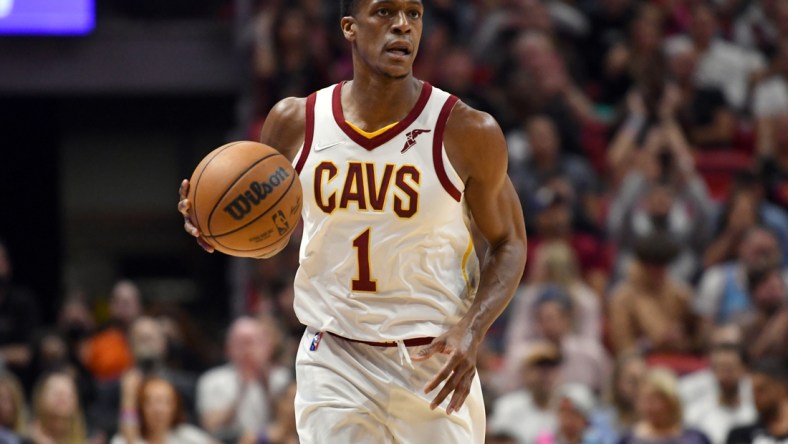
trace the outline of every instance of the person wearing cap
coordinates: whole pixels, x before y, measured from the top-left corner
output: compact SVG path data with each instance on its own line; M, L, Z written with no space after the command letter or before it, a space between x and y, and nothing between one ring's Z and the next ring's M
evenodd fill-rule
M752 424L731 430L726 440L726 444L783 444L788 442L788 362L782 359L770 357L756 361L752 371L753 397L758 416L758 420Z
M703 342L703 336L697 316L692 312L691 303L692 291L686 284L670 276L667 271L668 266L678 252L678 246L665 234L654 233L637 240L635 244L635 254L637 258L628 275L613 291L610 301L609 311L610 319L610 337L615 354L630 350L638 350L647 353L688 354L699 350Z
M593 430L593 417L596 406L596 401L589 388L582 384L570 383L561 387L556 405L558 421L556 430L542 434L537 439L536 444L598 444L602 442L600 438Z
M557 418L550 401L555 397L560 376L561 354L559 349L552 343L545 341L533 345L524 356L521 362L520 372L521 388L499 398L494 404L488 424L491 433L507 433L515 437L519 444L535 444L538 436L542 433L548 432L554 429L557 422Z

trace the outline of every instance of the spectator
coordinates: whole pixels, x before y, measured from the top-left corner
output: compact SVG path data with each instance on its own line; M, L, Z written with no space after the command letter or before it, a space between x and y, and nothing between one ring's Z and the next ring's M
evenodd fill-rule
M580 276L598 294L602 294L607 285L610 272L610 262L608 257L607 246L594 235L572 229L573 210L571 196L567 196L568 185L562 177L548 186L539 190L534 198L536 205L534 216L535 224L535 230L531 231L529 238L529 256L524 277L527 281L536 282L542 279L536 258L540 256L542 245L561 243L574 250L578 264Z
M212 437L198 428L185 422L185 410L181 399L174 386L164 379L156 377L152 377L142 381L134 398L133 409L124 410L122 416L122 433L114 436L109 444L164 444L204 444L215 443Z
M753 91L753 114L756 119L758 130L758 139L760 147L768 147L771 142L771 138L775 129L771 125L776 117L788 113L788 35L776 41L777 45L777 51L770 67L770 75L758 84ZM782 9L788 12L788 5L781 1L783 5Z
M709 358L715 381L714 390L704 396L695 399L689 404L685 404L685 423L689 426L693 427L706 434L713 444L724 444L729 431L734 427L748 424L755 420L756 412L752 401L751 386L747 373L746 360L746 354L741 344L725 343L713 346L709 354Z
M9 252L4 242L0 239L0 369L7 367L25 382L31 382L26 380L26 370L32 356L31 344L35 330L38 326L38 309L36 305L36 299L27 289L12 284L13 270L12 263Z
M715 86L721 88L725 94L727 101L739 112L745 112L748 108L748 99L750 87L765 71L765 61L759 53L748 51L734 44L725 41L718 36L718 21L712 6L703 2L698 2L692 9L692 15L689 36L677 36L667 40L668 53L672 45L685 45L689 40L699 55L698 66L696 77L699 86Z
M506 334L506 348L511 349L523 341L542 338L536 326L536 303L540 295L550 288L556 286L563 292L569 295L572 308L570 323L571 332L583 337L594 339L601 338L602 311L600 305L600 297L584 283L580 276L576 257L573 249L563 242L549 242L542 245L533 260L533 282L519 288L511 305Z
M130 325L141 313L141 298L139 289L136 284L128 280L120 280L113 287L110 298L110 321L98 333L91 337L86 347L84 357L85 365L92 374L100 380L110 380L118 377L132 365L132 356L127 341L126 334Z
M694 402L710 397L717 397L719 387L716 376L710 366L680 377L679 388L683 406L691 407ZM735 324L726 324L726 325L715 327L710 334L710 339L707 354L713 349L728 347L733 345L744 347L743 342L741 329ZM751 390L749 387L749 378L745 378L740 386L742 399L751 398Z
M229 363L213 369L202 375L198 381L197 392L197 408L202 426L207 431L222 441L234 442L245 434L259 434L271 425L272 415L270 407L271 399L287 387L291 379L290 371L279 366L272 360L281 335L271 321L264 324L252 318L242 317L235 320L229 330L226 346Z
M710 236L712 211L706 186L694 167L694 162L686 140L675 119L678 90L674 87L667 87L661 100L659 108L660 119L659 125L649 129L642 148L637 149L637 137L644 127L646 116L645 105L639 93L634 93L627 99L631 114L627 122L614 137L609 152L609 161L615 176L623 178L608 214L608 232L619 248L616 270L620 276L632 259L633 242L636 238L654 233L663 233L682 246L679 257L671 266L671 275L687 282L692 281L700 266L700 255Z
M668 60L672 77L680 92L679 104L677 110L677 118L687 136L690 143L696 148L731 148L733 143L736 129L736 117L732 109L728 105L723 93L717 86L699 86L695 81L695 76L698 60L698 55L695 48L688 42L675 44L669 48Z
M196 419L194 393L196 384L193 375L170 368L167 364L167 344L163 328L157 320L146 316L141 316L134 321L129 330L129 342L135 364L118 379L98 384L96 399L89 411L92 426L102 431L109 436L113 435L118 427L117 421L121 413L132 411L136 408L136 394L143 379L147 377L156 377L166 380L176 390L186 418Z
M541 435L537 439L537 444L598 444L602 442L600 437L593 428L591 422L596 403L593 395L586 386L579 384L566 384L561 389L558 398L557 411L558 423L555 430Z
M573 203L573 212L586 226L591 225L589 215L594 215L594 209L597 205L599 187L597 178L587 161L580 156L569 154L561 146L561 140L554 121L550 117L543 115L529 117L524 124L525 140L519 140L526 145L522 149L527 153L524 160L510 164L510 175L523 203L526 214L534 213L534 204L531 200L538 190L561 179L565 182L560 187L559 193ZM507 139L517 143L518 135L512 135Z
M557 422L556 416L551 407L551 402L556 393L560 372L561 357L559 349L550 343L545 342L531 348L523 360L521 366L521 376L520 380L522 387L497 399L494 404L489 424L491 433L507 433L517 438L519 444L535 444L538 435L554 429Z
M779 0L764 0L757 2L750 2L734 23L734 41L739 45L752 51L757 51L771 58L776 51L775 42L779 41L781 36L788 35L788 9L785 1Z
M747 282L747 274L760 264L781 261L781 256L777 239L772 232L764 228L756 226L745 231L742 238L737 247L738 253L736 260L708 268L702 276L694 304L695 310L710 323L723 324L731 321L739 314L751 308L750 291ZM734 218L741 217L742 213L734 213ZM786 282L788 282L788 271L784 273Z
M12 374L6 371L0 371L0 443L9 444L20 444L28 442L22 438L26 436L27 428L27 408L22 387L18 379Z
M54 373L43 377L33 394L33 416L29 435L34 444L73 444L86 442L86 436L84 418L80 405L74 380L68 375L64 373Z
M291 382L276 401L275 406L276 410L273 421L268 429L257 436L247 434L239 444L298 444L299 441L296 426L294 405L296 393L296 387L295 382Z
M667 274L667 266L676 255L678 248L670 238L659 233L639 239L635 246L636 261L631 268L629 274L613 291L610 301L610 337L614 351L618 354L625 351L640 350L652 353L675 353L684 354L697 351L703 338L690 305L692 293L689 287Z
M743 332L744 343L748 344L748 352L753 360L768 356L776 356L788 358L788 289L778 266L772 263L768 263L751 270L748 276L748 282L753 307L741 315L737 321Z
M754 402L758 415L758 420L753 424L733 429L728 436L726 444L778 444L784 442L788 432L788 367L783 360L772 358L768 358L757 361L754 365L752 373Z
M608 356L598 339L587 336L582 336L571 331L572 326L571 322L573 309L570 296L558 286L548 285L543 288L535 303L535 319L530 322L536 323L536 328L540 336L560 350L562 361L560 370L562 382L582 384L601 394L607 386L609 380L611 368ZM542 346L542 340L531 340L515 346L508 351L509 362L521 362L523 356L527 356L530 348Z
M682 423L682 407L678 393L675 376L670 371L662 369L653 369L647 374L643 383L639 389L637 405L638 413L641 419L637 421L630 432L621 439L620 444L660 443L681 444L710 444L709 440L703 433L684 427Z
M634 353L624 353L618 356L613 369L612 380L608 392L608 408L598 409L594 416L593 422L603 444L618 444L621 436L631 428L637 419L636 408L637 391L647 371L646 362L640 354Z

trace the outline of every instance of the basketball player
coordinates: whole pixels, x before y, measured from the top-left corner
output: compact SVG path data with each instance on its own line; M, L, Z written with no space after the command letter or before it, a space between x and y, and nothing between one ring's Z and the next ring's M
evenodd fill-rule
M419 0L342 0L341 32L352 45L354 80L331 86L304 98L285 98L270 111L262 130L261 141L280 150L298 170L304 191L304 230L300 253L300 266L295 281L295 312L307 327L296 361L297 382L296 417L301 443L483 443L485 420L482 395L475 367L478 349L488 329L508 303L521 277L526 255L526 236L520 203L507 174L507 150L503 134L494 119L413 76L412 67L422 32L423 3ZM468 220L472 220L489 245L481 272L473 250ZM186 220L185 227L210 252L211 248L189 220L188 181L182 182L179 208Z

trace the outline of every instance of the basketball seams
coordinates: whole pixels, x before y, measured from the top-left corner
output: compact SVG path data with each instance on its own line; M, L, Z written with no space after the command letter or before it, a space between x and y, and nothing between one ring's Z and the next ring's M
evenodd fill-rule
M223 147L216 150L212 157L208 160L201 170L194 184L192 208L194 209L194 222L198 230L202 231L200 228L201 224L199 222L199 215L195 208L197 208L198 190L199 184L203 174L206 170L211 162L217 157L225 150L236 144L242 143L245 141L238 141L227 144ZM210 216L209 219L210 222Z
M224 233L213 235L205 236L209 238L214 239L235 233L245 228L254 223L262 217L269 213L272 209L276 207L279 203L283 199L287 196L290 190L295 182L295 177L291 177L291 179L287 187L273 204L263 212L256 217L245 224L230 231ZM218 202L221 202L224 196L222 196L222 199L219 199L216 206L215 205L214 210L218 207ZM243 172L240 177L243 177L248 171ZM234 185L230 187L231 189Z
M244 177L248 172L255 168L258 164L271 157L282 154L276 153L271 153L257 160L246 169L239 174L223 193L215 202L208 217L207 224L208 228L210 231L211 221L219 203L223 200ZM221 236L229 233L215 235L211 234L209 237Z

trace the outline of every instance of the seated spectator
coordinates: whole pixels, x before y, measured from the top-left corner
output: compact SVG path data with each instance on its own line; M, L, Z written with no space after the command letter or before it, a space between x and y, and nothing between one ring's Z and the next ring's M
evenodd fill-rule
M561 388L558 398L557 412L558 422L555 430L541 435L537 439L537 444L598 444L602 442L600 437L593 428L592 421L593 412L596 407L596 402L593 395L587 387L581 384L566 384Z
M788 434L788 367L783 359L766 358L755 362L752 372L753 394L755 407L758 413L758 420L751 424L733 429L728 436L726 444L777 444L785 442L785 438Z
M731 148L736 130L736 117L733 111L728 105L723 93L717 86L699 86L695 81L695 76L698 59L697 51L690 42L675 44L669 47L668 60L673 80L678 87L679 95L679 102L676 114L677 119L686 134L689 141L695 148Z
M684 44L690 42L699 55L698 66L696 80L699 86L712 86L721 88L725 94L727 100L737 112L742 112L747 110L749 90L754 81L765 72L766 65L763 56L756 52L748 51L743 48L722 39L718 33L718 21L712 5L700 1L693 6L691 21L689 28L689 36L676 36L668 40L667 47L678 44Z
M576 257L573 250L563 242L546 242L535 255L532 271L532 283L519 288L512 302L506 332L506 348L511 349L523 341L540 338L540 334L534 321L536 317L536 303L540 296L548 287L557 286L570 296L572 308L570 326L572 332L584 337L595 339L601 337L602 314L600 304L600 297L584 283L580 276Z
M744 342L747 346L750 357L755 360L768 356L775 356L788 358L788 289L781 273L778 265L767 263L749 272L748 281L753 308L741 314L736 321L742 330Z
M729 343L715 344L709 353L709 360L714 378L715 388L705 395L694 399L689 403L685 403L685 410L684 419L686 424L706 434L713 444L724 444L729 431L734 427L748 424L755 420L756 412L752 400L751 385L747 375L746 354L741 344Z
M774 234L765 228L756 226L746 230L737 246L737 259L707 269L702 276L698 288L694 305L695 311L703 317L708 323L721 324L729 322L743 312L751 308L750 290L747 281L747 274L760 264L772 262L781 262L782 260L778 242ZM784 273L786 282L788 282L788 269Z
M86 435L84 418L78 397L76 385L72 377L64 373L54 373L44 377L39 383L33 395L33 415L29 435L34 444L65 444L86 443Z
M0 371L0 443L7 444L17 444L28 443L22 438L26 435L27 429L27 408L21 384L14 375L6 371Z
M641 355L636 353L622 353L617 359L614 366L612 380L608 392L608 407L595 411L593 422L603 444L617 444L625 432L629 431L638 418L636 412L636 404L638 389L647 371L647 364Z
M770 76L761 81L753 90L753 114L756 119L760 145L767 144L771 141L766 140L776 128L772 127L773 119L788 112L788 40L782 38L775 41L777 45L777 52L771 63Z
M641 419L637 421L630 432L621 439L620 444L643 444L655 442L677 444L710 444L709 439L702 433L685 427L682 423L682 406L678 393L676 379L672 372L664 369L654 369L649 371L639 389L637 405L638 414Z
M124 404L131 402L134 408L123 411L121 433L114 436L109 444L156 444L160 443L173 444L211 444L216 442L211 436L198 428L185 422L185 413L183 404L174 386L164 379L156 377L152 377L141 382L138 391L133 400L124 399Z
M522 387L497 399L494 404L489 422L490 433L507 433L517 438L518 444L535 444L539 435L553 430L558 421L550 403L556 394L560 373L561 356L558 348L549 343L543 343L538 346L534 346L524 358L521 365L520 382Z
M566 189L561 194L565 197L570 197L573 204L573 213L586 221L592 213L598 198L599 185L597 177L586 160L579 156L567 153L566 149L562 148L562 142L554 121L546 115L536 115L528 118L523 125L523 138L513 134L506 138L516 146L521 145L522 158L517 159L512 156L509 174L522 201L525 214L532 214L536 203L531 200L540 189L559 177L564 179L567 183Z
M679 390L683 405L689 407L695 402L709 397L716 398L719 393L718 391L719 387L716 376L710 367L707 367L682 376L679 381ZM708 349L711 350L721 347L727 347L731 345L735 345L743 347L743 342L741 329L736 324L725 324L727 325L715 327L711 332ZM740 387L742 399L751 398L751 390L748 377L741 381L742 383Z
M614 176L623 178L608 213L607 228L609 235L619 248L616 264L617 275L621 275L632 259L633 242L636 238L655 233L665 233L681 246L678 258L671 265L671 275L688 282L694 278L701 264L700 256L711 233L712 208L705 183L694 168L694 163L689 147L682 131L675 120L676 92L674 88L666 88L660 104L660 125L648 129L642 147L638 148L637 138L645 123L645 107L639 94L633 94L629 99L633 114L614 137L609 150L609 160Z
M507 357L510 362L522 362L522 356L528 356L530 348L543 346L544 339L559 349L562 357L561 370L562 382L582 384L601 394L609 382L611 366L606 352L598 339L580 335L572 331L572 314L573 310L571 298L561 287L549 285L542 288L535 303L535 318L529 322L534 323L539 335L543 340L533 340L520 343L508 350Z
M0 369L6 367L15 373L27 387L33 382L28 380L26 371L32 356L31 346L34 333L39 323L39 315L35 296L26 289L12 283L13 269L9 252L4 241L0 240Z
M277 365L273 360L275 350L279 343L281 334L271 321L265 323L248 317L240 317L231 325L227 338L226 347L229 363L208 371L199 378L197 389L197 407L202 427L221 441L234 441L247 434L259 434L269 427L272 419L271 400L284 390L292 379L288 370Z
M274 419L268 429L256 436L252 434L247 434L239 444L265 444L269 443L284 444L299 444L299 439L297 433L294 404L296 393L296 386L294 381L287 386L275 403L275 410Z
M566 187L557 185L541 188L534 197L536 204L534 219L536 228L530 232L529 239L528 260L524 276L527 282L538 280L539 276L535 275L535 258L539 256L539 251L543 244L560 242L570 247L575 252L582 279L598 294L602 294L607 286L610 270L610 263L607 252L607 246L594 235L574 230L572 226L573 214L571 197L565 194Z
M754 2L747 4L745 9L738 14L733 27L733 40L738 44L750 50L757 50L768 57L772 57L776 49L774 45L782 35L788 34L788 21L780 18L788 16L788 4L782 1L768 0L770 1Z
M132 368L126 371L119 379L100 383L97 388L96 399L89 409L91 426L112 437L118 427L119 409L134 410L135 395L143 378L156 376L169 382L178 394L187 419L191 418L196 420L194 394L196 383L193 375L167 367L167 344L163 329L157 320L143 315L133 322L129 330L129 342L134 362Z
M697 317L692 313L690 303L692 294L690 289L682 282L670 276L667 271L668 265L676 255L678 249L670 237L656 233L650 236L639 239L635 244L636 261L631 267L628 275L613 291L609 304L610 322L610 339L616 354L626 351L639 350L649 353L687 354L698 350L703 338L697 322Z
M131 352L129 348L126 336L128 329L132 323L141 313L141 298L139 289L136 284L128 280L121 280L116 283L111 292L109 309L110 313L110 321L97 333L91 337L85 349L84 358L84 364L95 377L100 380L111 380L117 378L133 365Z

